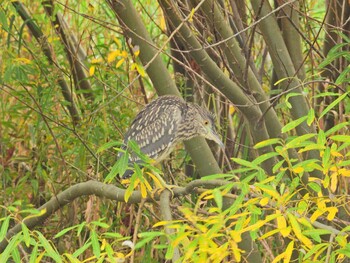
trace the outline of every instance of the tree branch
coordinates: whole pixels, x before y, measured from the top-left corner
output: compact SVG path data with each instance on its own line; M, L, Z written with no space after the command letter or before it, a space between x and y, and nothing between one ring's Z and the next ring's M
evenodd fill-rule
M0 243L0 253L2 253L8 244L9 240L15 235L21 231L23 222L29 229L32 229L43 222L55 212L64 206L70 203L76 198L89 195L94 195L116 201L121 202L125 202L124 197L126 190L112 185L90 180L86 182L75 184L52 198L38 209L40 211L45 211L42 215L34 217L32 216L19 223L7 232L6 236ZM177 187L173 189L174 197L186 195L192 193L198 188L212 188L225 185L228 181L220 180L212 180L208 181L200 180L193 180L185 187ZM140 191L134 191L129 198L128 203L140 203L142 198ZM160 195L156 195L152 198L147 198L146 202L160 199Z

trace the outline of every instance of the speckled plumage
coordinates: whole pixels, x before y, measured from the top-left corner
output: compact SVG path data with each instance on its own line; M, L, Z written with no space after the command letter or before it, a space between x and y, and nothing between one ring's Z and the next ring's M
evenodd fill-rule
M214 118L212 114L205 109L196 104L186 102L178 97L169 95L167 96L162 96L148 104L144 109L140 111L132 123L125 136L124 140L125 146L129 140L134 140L139 146L141 151L157 162L159 162L168 156L171 152L176 144L184 140L188 140L196 136L201 135L208 139L213 140L222 145L222 144L215 130ZM132 153L129 158L129 162L140 162L139 157ZM132 175L132 170L127 170L122 178L126 178Z

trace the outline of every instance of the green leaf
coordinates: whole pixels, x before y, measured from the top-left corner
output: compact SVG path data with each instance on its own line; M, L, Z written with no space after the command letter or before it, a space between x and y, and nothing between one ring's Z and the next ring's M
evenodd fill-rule
M348 96L349 93L347 92L345 93L340 96L330 104L326 107L327 108L323 110L319 117L319 120L333 108L347 96Z
M308 183L308 185L311 189L317 193L319 193L321 190L321 188L319 184L313 182L309 182L311 183Z
M21 227L22 227L23 239L25 243L25 244L28 248L30 245L30 236L28 227L22 222Z
M169 260L171 260L173 256L174 252L174 248L173 246L169 246L168 245L167 250L165 258Z
M7 17L4 11L2 10L0 10L0 24L1 24L3 29L7 32L8 32L9 27L7 21Z
M277 144L282 144L282 140L279 138L271 138L273 139L268 139L257 143L254 147L254 149L257 149L262 148L266 146Z
M155 231L153 232L148 232L140 233L138 236L142 239L137 242L135 246L135 249L138 249L144 247L144 245L148 243L155 238L160 236L164 236L165 234L166 233Z
M252 163L256 165L258 165L269 159L280 155L276 152L268 152L270 153L263 154L258 157L255 159L254 159Z
M73 226L66 228L59 232L54 236L54 238L58 238L62 236L71 230L78 227L79 226Z
M111 226L106 223L97 221L93 221L92 224L103 228L108 228Z
M12 258L14 262L19 263L21 263L21 258L19 252L18 247L15 247L11 254L12 254Z
M9 216L5 218L5 221L4 219L2 225L1 223L0 236L0 240L3 240L5 237L9 227L10 218Z
M301 143L306 141L311 138L316 136L316 134L305 134L301 136L298 136L289 142L287 143L285 147L288 149L293 148L300 147L300 145Z
M118 239L124 238L123 237L120 233L112 232L105 232L107 233L103 233L102 235L107 238L111 238Z
M36 242L35 241L34 248L31 250L29 263L37 263L38 251L38 243Z
M255 169L261 169L261 168L249 161L244 160L239 158L231 158L233 161L243 166L244 166Z
M128 164L129 157L127 152L123 153L121 156L113 166L111 170L106 177L104 181L106 182L110 182L111 181L115 178L117 174L124 174L125 170L126 171Z
M340 123L336 125L330 129L325 132L325 136L327 136L327 137L336 132L345 127L348 127L349 126L349 122L343 122L341 123Z
M217 189L213 189L213 193L212 191L214 198L214 199L219 209L222 210L223 200L222 194L220 190L216 188Z
M307 122L308 126L312 126L311 125L313 122L315 118L315 112L313 108L311 108L308 113Z
M119 146L119 148L122 144L123 146L123 143L119 141L111 141L109 142L108 142L104 144L98 148L96 153L99 153L106 150L111 148L115 146Z
M8 260L12 252L22 240L23 238L23 237L22 233L19 233L10 239L10 240L4 251L0 254L0 262L8 262Z
M329 52L327 58L322 61L324 62L320 63L319 68L321 69L328 65L333 61L338 58L341 57L349 55L349 52L347 51L339 51L335 53Z
M333 135L335 136L330 136L330 140L331 139L334 141L345 142L350 143L350 136L348 135Z
M293 129L299 125L303 122L308 118L308 116L304 116L296 120L292 121L285 125L282 129L282 133L285 133Z
M86 251L91 245L91 241L87 242L81 247L73 253L73 257L77 257L76 258Z
M58 252L53 249L51 245L48 241L40 232L36 231L39 240L41 245L44 247L47 253L45 254L55 260L57 262L63 262Z
M348 65L341 73L337 79L336 78L335 84L337 85L341 85L341 84L346 82L347 84L349 81L348 75L350 71L350 65Z
M98 239L97 235L95 231L91 231L91 242L94 256L96 256L96 258L99 258L101 253L100 248L99 240Z

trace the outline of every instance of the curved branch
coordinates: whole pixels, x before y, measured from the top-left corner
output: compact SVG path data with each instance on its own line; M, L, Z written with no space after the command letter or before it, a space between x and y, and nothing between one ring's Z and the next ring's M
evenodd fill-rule
M29 217L16 225L8 231L5 238L0 243L0 253L2 253L8 244L9 240L15 235L21 231L23 222L29 229L33 229L35 226L39 225L55 212L64 206L70 203L76 198L88 195L94 195L116 201L121 202L125 202L124 197L126 190L112 185L90 180L86 182L75 184L52 198L38 209L40 211L46 211L39 216ZM173 189L174 197L186 195L196 191L196 188L212 188L225 185L229 182L222 180L209 180L211 181L193 180L185 187L177 187ZM140 203L142 198L140 191L134 191L129 198L128 203ZM154 198L147 198L146 202L160 199L160 195L155 195Z

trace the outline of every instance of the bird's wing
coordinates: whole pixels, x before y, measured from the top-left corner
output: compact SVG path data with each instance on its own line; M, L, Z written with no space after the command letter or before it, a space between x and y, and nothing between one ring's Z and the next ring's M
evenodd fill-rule
M134 140L139 146L142 152L146 154L153 159L157 159L167 151L174 141L178 127L183 117L183 112L184 110L181 104L175 102L173 103L167 103L159 105L150 105L140 112L133 122L129 130L125 136L125 143L129 140ZM130 161L138 161L136 159Z

